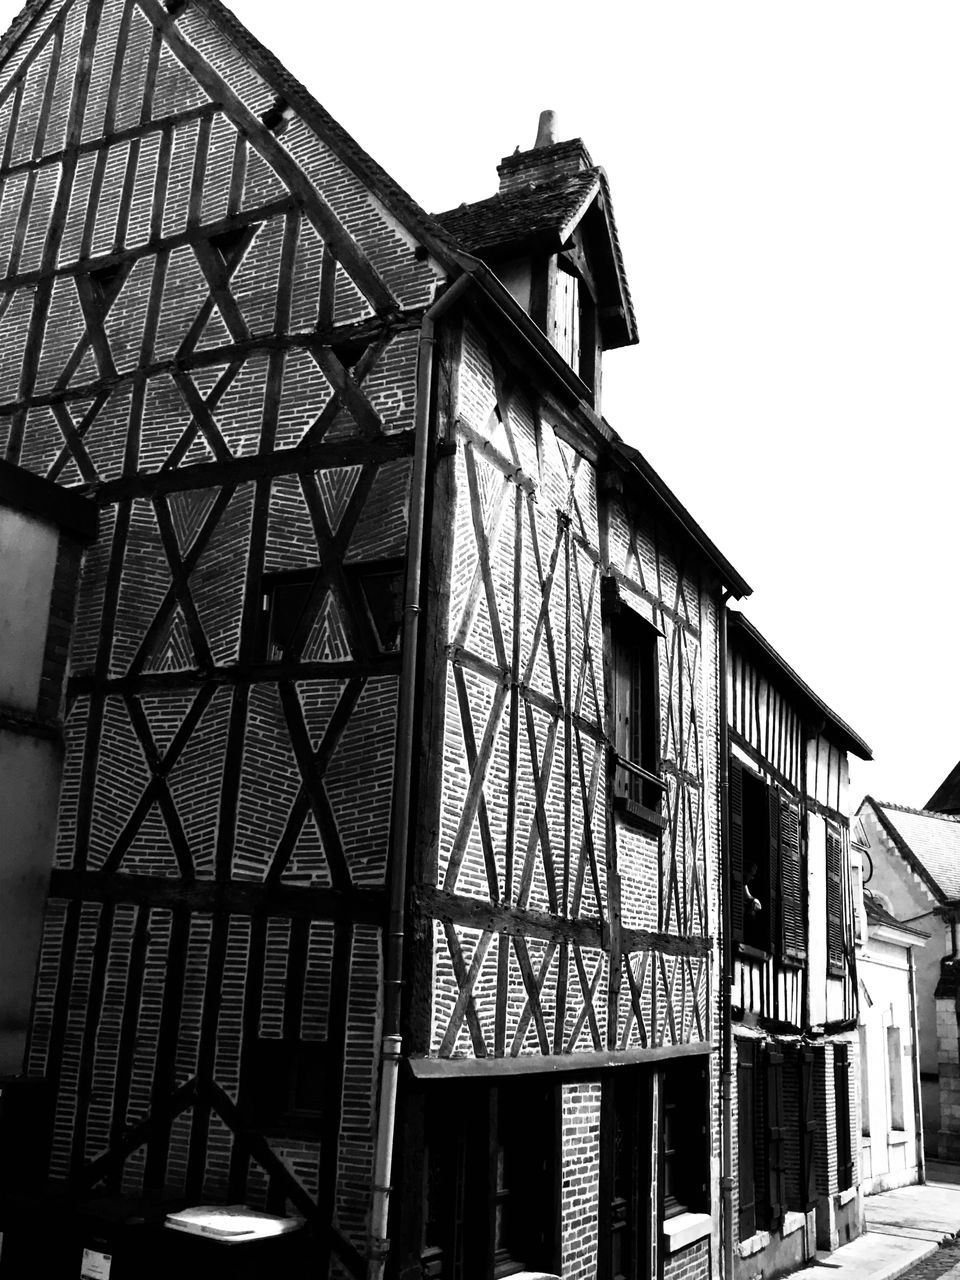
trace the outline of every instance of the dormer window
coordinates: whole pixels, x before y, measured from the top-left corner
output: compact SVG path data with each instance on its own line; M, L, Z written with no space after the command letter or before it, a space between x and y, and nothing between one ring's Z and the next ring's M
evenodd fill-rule
M552 338L553 344L571 367L579 373L580 363L580 283L577 277L562 264L558 265Z

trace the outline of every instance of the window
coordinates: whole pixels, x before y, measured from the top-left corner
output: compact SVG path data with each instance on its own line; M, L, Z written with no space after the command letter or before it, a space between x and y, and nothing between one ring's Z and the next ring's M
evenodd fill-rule
M709 1210L708 1067L704 1061L672 1063L663 1075L663 1121L662 1142L663 1164L663 1215L667 1218L686 1211L699 1212Z
M278 661L297 656L307 637L307 628L312 612L311 604L315 603L315 588L319 573L318 569L263 575L263 608L265 635L265 655L268 661Z
M249 1048L244 1070L244 1108L253 1125L269 1132L291 1135L316 1135L323 1117L329 1083L327 1046L325 1042L284 1039L257 1039Z
M660 757L658 632L652 625L620 603L615 580L609 578L605 593L611 616L612 710L615 754L614 795L620 807L636 814L659 819L664 785L659 775Z
M491 1086L437 1085L427 1101L427 1149L421 1263L430 1275L447 1280L499 1280L525 1270L554 1271L558 1265L556 1231L560 1186L556 1171L559 1140L558 1090L556 1085L524 1080Z
M796 1049L794 1057L796 1080L797 1114L799 1155L795 1198L790 1197L789 1207L802 1212L808 1212L816 1203L816 1141L819 1128L816 1104L815 1071L815 1049L802 1045Z
M709 1212L709 1067L705 1058L673 1060L664 1069L618 1068L603 1081L601 1132L600 1217L598 1273L602 1280L644 1280L650 1273L653 1231L659 1223L686 1212ZM653 1125L655 1088L659 1099L659 1134L655 1135ZM659 1174L654 1181L654 1150L659 1150ZM655 1184L659 1191L659 1201L651 1196Z
M731 880L731 929L733 942L785 958L802 961L806 954L805 901L798 804L731 757L729 773L730 862Z
M746 1038L737 1038L739 1209L739 1239L747 1239L759 1229L774 1230L780 1225L786 1204L787 1113L785 1091L786 1056L783 1047L774 1043L763 1044Z
M868 1027L862 1022L858 1029L859 1035L861 1082L861 1133L863 1137L869 1137L871 1133L870 1120L869 1060L868 1045Z
M844 1043L834 1044L834 1080L838 1189L842 1191L853 1185L853 1165L851 1131L850 1096L849 1074L850 1066L848 1045Z
M827 923L827 944L828 972L834 976L845 976L846 945L843 910L842 871L843 839L839 828L828 823L826 834Z
M640 1070L618 1069L605 1083L603 1097L603 1141L601 1172L601 1235L598 1258L600 1274L613 1280L630 1280L643 1275L650 1250L652 1073Z
M887 1026L886 1031L890 1117L889 1127L893 1130L905 1130L901 1031L897 1026Z
M339 596L333 604L330 584L321 580L321 567L263 575L262 652L264 659L271 662L294 661L315 656L310 638L330 632L340 638L344 614L365 631L367 647L374 653L391 653L399 650L403 612L404 567L400 560L374 564L344 566L342 590L348 595L345 603ZM338 638L337 647L342 648L347 642ZM328 612L329 608L334 610L332 622Z

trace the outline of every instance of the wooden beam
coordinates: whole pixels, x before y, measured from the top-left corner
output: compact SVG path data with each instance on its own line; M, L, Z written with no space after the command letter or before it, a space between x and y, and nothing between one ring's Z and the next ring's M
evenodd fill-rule
M690 1042L659 1047L593 1051L555 1055L529 1055L499 1058L453 1058L413 1057L405 1059L411 1075L418 1081L514 1077L524 1075L569 1075L575 1073L589 1073L690 1057L701 1057L712 1053L715 1047L712 1042Z

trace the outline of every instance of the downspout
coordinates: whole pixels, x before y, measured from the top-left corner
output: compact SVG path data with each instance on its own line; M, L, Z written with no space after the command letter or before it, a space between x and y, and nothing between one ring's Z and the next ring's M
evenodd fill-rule
M734 1279L732 1086L733 1067L732 1006L733 960L730 924L729 789L727 701L727 602L730 592L724 591L721 595L719 626L719 722L720 788L721 927L722 984L721 993L722 1048L721 1053L721 1120L722 1138L721 1159L722 1243L724 1280Z
M921 1185L926 1183L922 1115L921 1086L919 1068L919 1054L920 1048L917 1009L914 948L908 947L910 1015L912 1046L912 1068L914 1103L915 1135L918 1181Z
M420 637L420 606L431 403L433 386L435 321L473 284L472 275L466 274L458 278L424 314L422 319L418 351L418 382L410 508L409 555L403 607L402 658L398 715L397 753L389 869L388 926L384 960L384 1006L378 1122L375 1151L368 1253L368 1280L382 1280L389 1251L388 1226L397 1095L402 1046L401 1021L406 883L416 725L416 676Z

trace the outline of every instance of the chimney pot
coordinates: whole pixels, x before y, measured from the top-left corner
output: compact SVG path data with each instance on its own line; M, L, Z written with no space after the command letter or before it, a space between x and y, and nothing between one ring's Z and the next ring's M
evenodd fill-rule
M536 141L533 149L540 149L554 145L557 141L557 124L556 111L547 109L540 112Z

